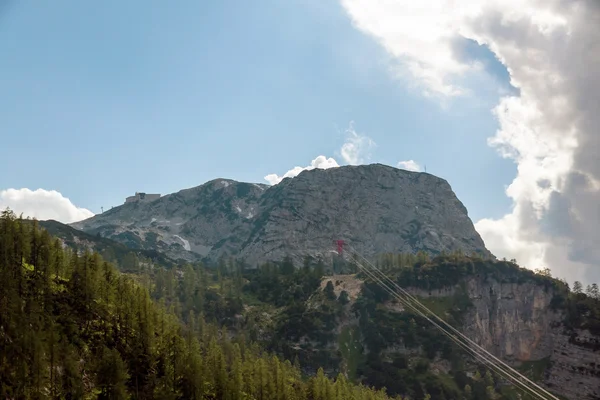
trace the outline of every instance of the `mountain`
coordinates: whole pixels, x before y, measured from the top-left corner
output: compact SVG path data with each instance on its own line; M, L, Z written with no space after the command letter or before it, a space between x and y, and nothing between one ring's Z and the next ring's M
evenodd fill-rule
M68 247L81 253L87 250L89 252L96 252L102 255L105 260L119 265L122 271L131 271L135 270L134 264L136 260L145 260L166 267L172 267L178 264L177 260L172 259L168 257L156 250L133 249L113 240L96 235L92 235L76 229L70 226L54 220L47 220L45 221L39 221L39 226L47 231L56 238L60 239L64 246Z
M429 174L406 171L379 164L304 171L294 178L288 178L273 186L216 179L194 188L184 190L149 201L130 202L83 221L70 225L91 234L111 238L132 248L159 250L174 259L217 261L222 256L241 258L252 265L269 260L278 261L288 256L297 262L307 255L329 258L333 252L335 240L341 239L361 253L371 258L382 253L395 252L440 254L457 250L492 257L470 220L466 209L456 196L447 181Z

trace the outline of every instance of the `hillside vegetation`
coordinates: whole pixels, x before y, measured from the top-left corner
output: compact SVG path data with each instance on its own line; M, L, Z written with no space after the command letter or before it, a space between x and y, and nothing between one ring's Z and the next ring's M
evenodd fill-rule
M425 320L402 309L381 288L358 272L353 264L339 260L331 266L307 257L302 266L295 266L290 259L249 269L244 263L223 259L215 265L189 264L182 267L162 266L128 253L127 273L120 272L95 253L75 254L31 221L22 221L7 210L0 219L0 309L7 311L0 313L0 398L265 399L386 399L388 394L408 399L527 399L492 373L476 365ZM570 290L567 284L549 276L547 271L532 272L518 267L515 262L486 260L457 253L430 258L425 254L383 254L376 264L401 286L425 293L451 287L459 288L448 295L421 298L424 304L458 328L473 305L463 286L469 278L538 285L553 294L551 306L564 314L565 330L585 329L600 333L600 307L596 286L589 286L586 295L580 285ZM521 370L540 382L550 364L543 360L524 364Z
M191 315L199 315L226 326L233 335L243 333L264 347L288 359L297 359L309 375L321 366L330 377L342 373L351 381L386 389L388 393L419 399L429 396L438 399L518 399L519 393L489 371L478 366L448 339L436 330L423 318L398 308L387 293L356 270L352 264L341 262L332 266L307 258L302 266L296 266L288 259L278 264L265 264L256 269L246 268L243 263L223 260L212 268L188 265L182 271L163 269L155 271L156 284L151 291L153 297L173 306L184 321ZM458 329L473 306L463 284L469 279L520 285L532 285L552 295L551 308L564 315L563 328L576 336L575 329L585 329L596 332L599 326L600 304L591 284L586 295L579 290L571 291L565 282L552 278L547 271L532 271L521 268L514 262L487 260L458 253L431 258L422 252L416 255L404 254L384 255L379 259L378 266L402 286L424 294L447 288L458 288L449 294L437 297L420 297L427 306ZM550 364L547 359L524 363L518 368L540 382Z
M386 393L351 384L341 375L334 381L326 378L321 369L313 378L303 378L298 367L265 352L242 335L231 338L217 327L191 315L184 328L170 308L152 301L146 288L118 272L96 253L76 254L62 249L62 245L45 231L38 229L37 222L25 223L6 210L0 218L0 370L0 397L10 399L93 399L381 399L387 399Z

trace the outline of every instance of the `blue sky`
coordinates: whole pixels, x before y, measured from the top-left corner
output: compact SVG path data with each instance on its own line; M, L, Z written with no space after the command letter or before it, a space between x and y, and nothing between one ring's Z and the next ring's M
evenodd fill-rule
M0 189L21 188L57 190L78 206L95 211L122 203L125 197L136 191L169 193L219 177L262 183L268 173L282 174L294 166L305 166L320 154L344 163L338 154L351 120L357 133L369 136L376 144L369 161L393 165L409 158L427 166L427 171L447 179L469 210L472 219L498 218L510 211L511 200L503 193L516 174L516 164L499 156L485 141L498 130L498 123L490 111L509 84L506 70L487 49L466 41L458 44L464 58L481 60L487 74L466 78L465 85L474 89L471 95L443 102L426 97L393 74L393 60L378 41L355 28L340 3L315 0L263 0L259 2L182 0L174 4L154 0L85 2L60 0L51 2L15 1L0 10L0 140Z

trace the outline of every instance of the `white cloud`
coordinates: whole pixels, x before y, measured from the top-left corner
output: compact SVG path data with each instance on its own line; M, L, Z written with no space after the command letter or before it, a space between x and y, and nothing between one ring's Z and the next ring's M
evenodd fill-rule
M95 216L92 212L86 209L77 207L67 198L57 191L51 190L38 189L34 191L26 188L21 189L9 189L0 191L0 209L3 210L8 207L18 215L23 213L24 217L36 218L42 220L53 219L65 223L71 223Z
M372 139L365 135L358 134L354 129L352 121L349 128L346 131L346 140L340 150L340 154L345 163L352 165L362 164L370 158L370 151L376 144ZM339 167L338 163L334 158L318 155L308 166L304 167L297 166L289 170L282 176L273 173L263 177L270 185L275 185L282 181L284 178L296 176L305 170L310 170L318 168L325 169Z
M353 122L351 122L349 127L346 131L347 136L346 141L342 146L340 151L342 159L348 164L353 165L357 165L362 164L371 157L370 151L375 147L375 142L368 136L359 134L355 131Z
M354 0L340 0L357 27L376 38L399 62L409 77L416 80L427 93L445 97L463 93L469 89L456 86L459 77L479 71L483 66L465 62L453 51L454 45L462 40L470 39L488 47L508 69L512 85L519 89L519 95L503 97L494 111L500 128L488 144L497 148L502 156L513 159L518 164L518 173L506 193L513 201L513 211L499 220L484 219L475 225L490 248L499 257L515 258L528 267L549 266L557 276L595 281L600 280L600 208L600 136L597 129L600 124L600 81L593 66L600 64L600 27L590 22L600 18L600 1L546 0L494 0L478 1L432 0L425 2Z
M287 171L283 176L279 176L276 174L269 174L263 178L272 185L278 184L280 182L285 178L292 177L296 176L305 170L311 170L316 168L325 169L331 168L339 166L335 159L326 157L321 155L312 160L310 165L305 167L301 167L297 166Z
M508 214L499 221L488 219L482 219L475 224L478 232L485 238L485 242L488 249L499 256L517 260L520 264L525 265L533 269L544 267L545 247L542 243L539 243L534 240L529 241L523 238L521 234L521 226L518 216L514 214Z
M397 163L398 168L401 168L409 171L420 172L421 172L421 168L420 165L413 160L408 160L406 161L401 161Z
M350 15L357 28L378 39L388 52L402 62L403 69L395 71L408 82L413 82L416 77L426 94L451 96L463 94L466 90L451 82L452 78L463 74L470 69L477 69L478 65L465 65L456 59L452 50L452 40L455 36L457 27L455 22L457 15L468 15L470 7L464 5L452 7L451 2L442 0L424 1L383 1L361 0L341 0L342 4Z

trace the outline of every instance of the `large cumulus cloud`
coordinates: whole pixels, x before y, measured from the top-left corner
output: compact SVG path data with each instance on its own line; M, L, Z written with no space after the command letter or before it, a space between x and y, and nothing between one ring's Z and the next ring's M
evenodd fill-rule
M513 212L498 220L485 219L475 224L489 248L500 257L517 258L521 263L533 268L549 266L556 275L573 280L600 281L600 125L600 83L596 67L600 61L600 2L593 0L499 0L474 1L434 0L424 2L354 0L340 0L359 29L377 38L388 51L400 61L402 73L416 79L425 94L443 97L458 95L477 89L460 87L461 78L471 73L481 73L482 65L468 62L456 52L456 42L469 39L487 46L508 69L512 85L518 89L518 94L501 98L493 111L499 123L499 129L489 142L502 156L515 160L519 172L505 193L513 200Z

